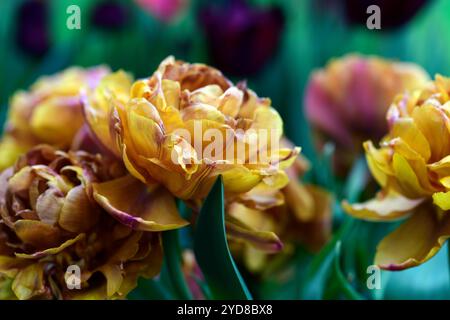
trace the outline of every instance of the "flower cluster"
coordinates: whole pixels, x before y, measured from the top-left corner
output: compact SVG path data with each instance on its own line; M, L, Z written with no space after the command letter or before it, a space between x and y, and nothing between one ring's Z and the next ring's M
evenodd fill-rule
M225 190L227 234L231 243L262 256L282 250L283 242L302 241L317 249L329 235L329 196L318 187L300 185L299 178L306 168L306 162L298 156L300 150L283 138L282 120L268 98L260 98L242 82L235 85L218 70L202 64L191 64L168 57L149 78L136 80L123 71L111 73L105 66L89 69L72 68L53 76L40 79L29 91L16 94L12 100L5 133L0 148L3 156L0 193L0 282L7 298L29 299L34 298L123 298L135 287L138 277L152 277L158 274L162 259L160 233L188 225L178 214L176 199L184 200L194 211L198 211L218 176L222 176ZM73 266L80 269L78 290L71 290L68 281L74 279L68 271ZM263 265L250 262L247 267L256 272ZM234 250L237 256L243 250Z

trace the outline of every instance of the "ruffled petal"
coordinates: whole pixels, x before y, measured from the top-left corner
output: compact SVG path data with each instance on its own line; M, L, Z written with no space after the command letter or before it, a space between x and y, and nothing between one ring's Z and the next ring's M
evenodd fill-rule
M173 197L164 188L155 186L149 188L131 176L126 176L118 179L102 183L97 183L93 184L94 196L97 202L115 218L120 222L136 230L151 231L161 231L179 228L189 224L185 220L180 217Z

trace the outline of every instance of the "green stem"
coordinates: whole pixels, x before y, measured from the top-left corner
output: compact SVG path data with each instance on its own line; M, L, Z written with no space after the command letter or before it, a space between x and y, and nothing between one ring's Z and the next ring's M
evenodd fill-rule
M341 247L341 241L337 241L335 249L334 264L334 268L340 287L347 298L351 300L364 300L364 299L351 285L348 281L343 273L340 265Z

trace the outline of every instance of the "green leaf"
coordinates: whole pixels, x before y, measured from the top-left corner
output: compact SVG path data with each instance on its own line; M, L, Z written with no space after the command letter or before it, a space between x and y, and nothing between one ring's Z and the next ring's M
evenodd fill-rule
M214 299L252 299L250 294L237 268L229 250L225 231L224 212L224 188L221 175L215 183L204 203L197 220L196 228L194 238L194 251L198 264L200 267Z
M162 233L162 239L164 251L164 268L166 268L173 288L178 299L192 300L192 295L186 283L184 275L182 269L182 260L179 236L179 230L170 230Z
M344 197L351 203L357 201L360 195L367 183L369 178L367 165L365 157L361 156L354 162L345 184L344 189Z
M332 238L320 251L311 262L306 273L299 291L299 298L304 299L322 299L323 297L325 284L327 276L331 270L334 254L334 249L338 241L342 241L347 235L354 225L355 221L352 217L345 217L344 221Z

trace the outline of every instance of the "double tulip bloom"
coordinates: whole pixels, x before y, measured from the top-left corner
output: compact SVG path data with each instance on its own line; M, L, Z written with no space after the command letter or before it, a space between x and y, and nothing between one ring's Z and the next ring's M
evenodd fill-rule
M0 275L0 286L5 285L5 292L11 292L5 298L32 299L98 299L123 297L136 286L138 276L154 277L159 271L163 256L158 232L144 232L157 229L154 224L150 227L128 223L123 215L137 215L136 220L158 213L154 209L164 209L163 205L170 209L171 198L167 196L145 197L146 189L142 187L143 194L139 192L139 182L130 177L120 163L112 162L98 154L94 155L81 151L62 152L45 144L34 148L19 158L13 167L4 170L0 177ZM116 184L126 185L132 193L128 195L114 196L109 192L110 186ZM71 280L66 272L73 265L81 271ZM78 285L78 289L70 288L71 284Z
M387 114L389 133L382 139L377 149L370 140L364 143L368 164L372 174L382 189L377 197L364 203L350 205L344 202L345 211L356 217L376 221L389 221L401 218L408 218L403 224L380 242L374 261L383 268L390 270L399 270L421 264L435 255L450 235L450 159L450 79L437 75L435 80L424 85L420 89L397 96L393 102Z
M282 137L282 121L279 115L270 105L270 100L260 98L243 84L235 86L216 69L200 64L188 64L168 57L150 78L133 82L123 71L105 77L97 89L86 97L85 113L90 127L105 148L122 159L131 174L146 184L160 183L178 198L189 201L195 206L205 198L218 175L222 175L226 194L232 196L247 192L261 183L276 189L284 187L288 181L286 173L283 169L291 164L299 152L299 148L272 148ZM211 141L215 139L222 142L211 152ZM220 136L205 137L209 129ZM262 143L256 149L252 145L253 140ZM238 158L238 148L244 150L243 157ZM261 156L269 148L266 158ZM269 135L258 135L264 130Z

